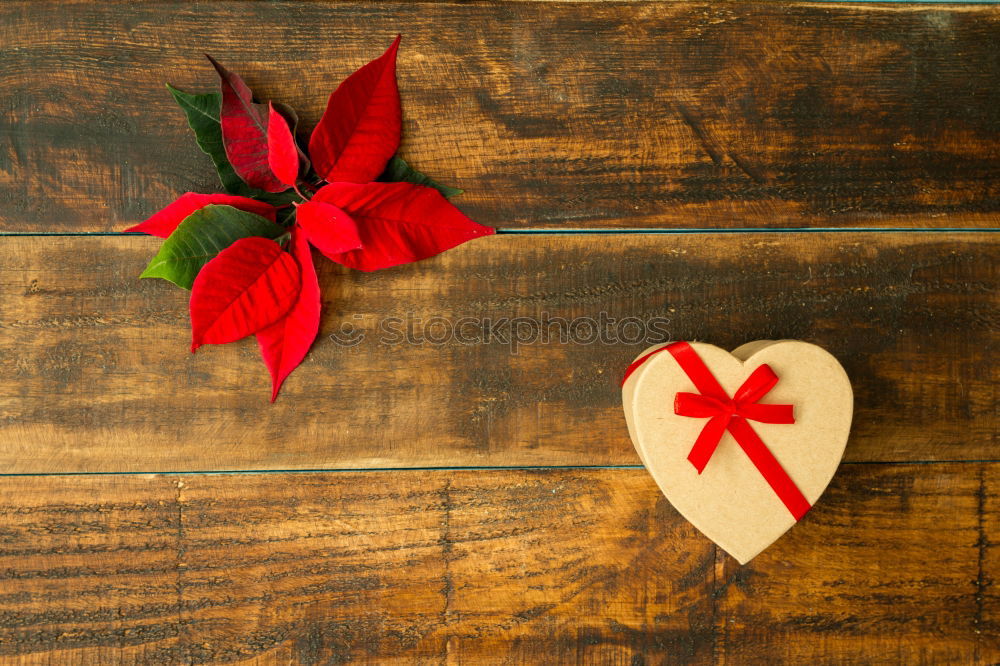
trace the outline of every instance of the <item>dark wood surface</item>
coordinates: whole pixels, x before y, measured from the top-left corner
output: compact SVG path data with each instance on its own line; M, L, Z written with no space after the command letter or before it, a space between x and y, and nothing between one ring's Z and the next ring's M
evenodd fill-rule
M375 273L354 272L319 258L325 309L325 327L306 362L289 379L276 404L269 405L269 380L253 340L189 352L188 293L162 280L137 280L158 239L135 237L6 238L0 245L0 372L13 379L0 398L0 465L12 472L361 468L430 466L639 464L623 422L619 382L626 365L649 344L670 339L702 339L730 348L753 339L799 338L823 345L840 358L853 382L857 407L847 460L887 461L996 459L996 352L999 236L989 233L850 233L774 234L511 235L475 241L431 260ZM639 325L604 325L605 342L587 335L606 316L608 323L631 317L649 324L647 341L634 340ZM351 325L366 336L355 346L341 346L329 336ZM443 336L465 319L464 340Z
M925 6L768 2L560 3L156 2L50 2L6 0L0 11L0 229L19 231L117 231L150 214L184 190L211 191L218 187L209 159L200 153L163 83L194 91L213 89L217 82L202 53L209 52L246 77L261 98L289 102L311 128L336 83L381 52L398 32L405 34L398 67L405 119L403 153L414 165L442 181L466 189L459 205L481 223L501 227L996 227L1000 205L1000 8L987 6Z
M997 453L997 281L1000 193L1000 6L703 2L605 3L113 2L9 0L0 8L0 665L207 664L1000 664L1000 457ZM310 126L338 80L383 50L398 31L405 35L398 68L404 109L404 156L438 180L467 189L455 203L484 225L534 229L745 229L739 233L525 234L485 238L425 262L366 275L320 261L325 323L316 347L271 406L265 371L252 341L188 353L187 295L164 282L136 278L157 245L153 238L113 235L188 190L212 192L218 184L162 84L197 92L215 86L205 50L245 76L261 97L290 102ZM841 359L854 384L857 410L844 463L812 512L772 547L742 568L676 514L640 465L625 432L617 380L644 341L506 343L501 339L419 344L379 342L385 324L500 319L601 319L666 319L654 336L706 340L729 348L751 339L791 337L820 343ZM353 347L330 338L349 324L368 336ZM885 228L889 231L789 232L796 227Z
M278 663L467 664L488 663L702 664L707 663L929 664L990 663L1000 659L996 606L997 547L995 543L1000 465L967 463L926 465L845 464L813 511L783 538L744 568L733 563L676 514L643 470L516 470L375 473L7 478L0 488L0 660L10 663Z

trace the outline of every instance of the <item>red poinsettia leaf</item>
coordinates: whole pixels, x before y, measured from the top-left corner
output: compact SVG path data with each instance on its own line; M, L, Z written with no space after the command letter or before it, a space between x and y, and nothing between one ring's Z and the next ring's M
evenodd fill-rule
M272 389L271 402L274 402L284 380L302 361L313 343L319 331L321 306L319 285L309 245L302 230L297 227L292 231L291 251L301 268L301 289L295 303L286 315L273 324L259 331L256 336L262 357L272 378Z
M297 129L299 121L297 113L288 105L280 102L272 102L271 104L276 111L280 114L289 126L295 148L299 158L299 174L304 174L309 170L311 163L308 157L299 144L299 141L294 137L297 137Z
M331 259L352 268L370 271L426 258L470 240L495 233L495 229L475 223L450 203L435 189L407 183L376 183L358 184L337 182L325 186L318 191L312 200L332 204L343 210L356 222L363 248L334 255L329 255Z
M206 55L219 74L222 97L220 119L223 141L228 159L236 172L248 185L270 192L280 192L289 188L272 173L268 159L268 108L264 105L254 103L252 93L241 77L225 68L211 57Z
M203 344L222 344L234 341L255 333L272 324L286 314L295 302L301 287L301 273L297 261L272 240L259 237L249 237L238 240L222 251L202 268L193 283L190 304L192 331L192 352Z
M296 220L304 232L310 243L328 257L362 247L356 223L346 212L331 204L318 201L310 201L296 206Z
M324 180L366 183L375 180L381 173L399 146L401 125L401 110L396 78L396 55L400 41L399 35L383 55L362 67L342 82L329 98L327 107L309 142L309 153L316 171Z
M267 134L268 160L269 166L274 175L283 183L289 186L294 186L297 180L299 169L299 156L294 137L285 118L275 109L273 104L269 104L269 117Z
M225 194L204 194L188 192L141 223L124 230L128 232L141 232L166 239L188 215L210 204L226 205L267 218L270 222L275 222L276 209L269 204L245 197Z

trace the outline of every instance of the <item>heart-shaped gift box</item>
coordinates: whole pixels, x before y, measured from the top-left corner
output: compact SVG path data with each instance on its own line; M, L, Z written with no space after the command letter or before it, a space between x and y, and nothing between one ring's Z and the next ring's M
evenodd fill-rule
M623 403L629 434L643 462L671 504L699 530L743 564L764 550L795 524L818 499L831 480L843 456L852 420L853 394L848 377L836 358L816 345L796 340L764 341L746 343L731 353L709 344L680 342L658 345L643 352L629 368L623 383Z

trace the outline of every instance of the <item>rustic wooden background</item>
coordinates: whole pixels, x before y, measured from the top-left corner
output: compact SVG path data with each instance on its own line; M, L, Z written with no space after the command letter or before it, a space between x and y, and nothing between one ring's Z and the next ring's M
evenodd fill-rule
M997 302L1000 212L1000 6L689 2L605 3L116 2L8 0L0 5L0 577L0 664L398 663L595 664L984 664L1000 662L1000 456L997 452ZM136 279L158 241L119 232L185 191L216 189L211 163L198 150L163 83L198 92L215 85L204 51L242 72L261 97L289 101L312 124L335 83L383 49L398 31L405 36L398 63L405 118L404 157L437 179L467 189L455 202L478 221L510 231L414 265L363 275L323 261L324 333L274 406L253 341L188 354L185 294L163 282ZM733 346L751 339L790 337L818 342L841 358L856 387L856 418L844 463L815 510L770 549L742 568L676 515L638 462L622 419L617 379L644 343L580 344L386 344L377 337L386 319L596 317L601 314L664 318L670 336ZM346 324L367 336L351 348L328 338Z

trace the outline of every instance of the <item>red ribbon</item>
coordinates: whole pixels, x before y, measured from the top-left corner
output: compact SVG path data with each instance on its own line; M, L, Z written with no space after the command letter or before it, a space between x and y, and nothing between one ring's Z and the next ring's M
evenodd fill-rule
M633 362L626 371L623 381L652 355L665 350L671 354L700 393L678 392L674 398L674 411L677 415L708 419L687 458L701 474L717 447L725 431L728 430L772 489L798 522L812 507L771 452L750 425L748 420L774 424L793 424L793 405L761 404L757 403L778 383L778 377L768 365L764 364L755 369L731 399L692 347L686 342L676 342L649 353Z

